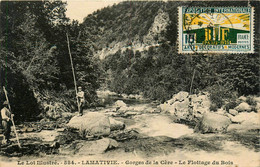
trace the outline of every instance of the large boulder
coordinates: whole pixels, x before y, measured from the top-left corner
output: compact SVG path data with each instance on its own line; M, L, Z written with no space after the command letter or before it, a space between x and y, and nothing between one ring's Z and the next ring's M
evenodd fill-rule
M96 136L108 136L110 133L110 123L109 119L106 115L99 113L93 112L89 112L82 116L75 116L71 119L67 125L70 128L79 130L81 134L91 135Z
M248 113L246 112L242 112L244 113L239 113L238 115L234 117L230 117L233 123L237 123L236 124L232 124L228 127L227 131L229 132L234 131L246 131L259 130L260 128L260 117L259 113L252 112Z
M245 102L240 103L236 108L235 106L235 110L239 111L237 112L242 112L246 111L247 112L251 111L251 109L250 105Z
M260 128L260 126L258 125L247 123L243 123L241 124L230 124L227 129L227 132L237 131L241 131L245 132L255 130L259 130Z
M260 115L257 113L253 112L247 113L249 112L243 112L241 113L240 113L237 115L233 117L230 117L232 122L235 123L239 123L239 124L243 123L247 123L256 124L256 125L260 124Z
M99 140L93 141L86 141L78 144L76 147L80 149L75 153L78 155L90 155L101 154L105 152L110 149L112 149L118 147L118 145L117 141L114 140L109 138L104 138Z
M122 130L126 127L125 126L124 122L113 119L115 118L109 117L110 125L110 127L111 131L116 130Z
M214 113L205 113L202 118L197 124L195 128L195 132L207 133L211 133L226 132L227 128L231 123L230 119L227 117L226 116Z
M101 154L105 152L110 149L112 149L118 147L118 143L114 140L109 138L106 138L102 139L94 141L88 141L81 143L80 143L76 146L79 148L78 152L75 153L78 155L90 155Z

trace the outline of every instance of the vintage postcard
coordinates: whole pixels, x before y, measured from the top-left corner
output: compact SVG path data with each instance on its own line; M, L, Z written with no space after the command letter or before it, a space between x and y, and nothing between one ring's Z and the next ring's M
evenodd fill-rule
M260 70L259 58L260 40L260 1L251 0L223 1L206 0L200 1L186 0L182 1L168 0L141 0L137 1L123 0L0 0L0 167L208 167L260 167Z

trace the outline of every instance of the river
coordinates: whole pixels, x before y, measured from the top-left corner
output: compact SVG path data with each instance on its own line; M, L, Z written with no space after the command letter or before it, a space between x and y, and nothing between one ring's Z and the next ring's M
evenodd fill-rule
M234 134L204 134L194 133L192 128L189 126L184 124L176 123L174 116L167 114L159 113L154 102L148 100L124 98L117 95L99 97L103 100L105 107L94 112L102 112L112 117L115 112L111 110L115 101L120 100L126 103L128 107L147 111L125 117L119 115L114 117L116 120L124 122L126 126L125 131L129 131L133 132L133 137L126 140L118 141L118 147L114 149L108 150L104 153L95 155L81 156L76 154L64 155L59 154L45 155L36 155L8 158L9 164L17 163L17 161L35 160L46 161L52 159L60 162L65 160L71 160L82 163L88 163L89 160L115 160L118 162L117 166L148 166L142 163L150 162L156 165L169 166L202 166L240 166L255 167L259 165L259 151L251 146L235 139ZM54 129L56 130L42 131L38 133L27 133L28 136L38 137L46 141L53 140L59 133L63 133L61 129ZM1 156L1 159L5 161L7 160L5 156ZM92 112L93 110L86 110L83 112ZM250 134L255 136L255 133Z

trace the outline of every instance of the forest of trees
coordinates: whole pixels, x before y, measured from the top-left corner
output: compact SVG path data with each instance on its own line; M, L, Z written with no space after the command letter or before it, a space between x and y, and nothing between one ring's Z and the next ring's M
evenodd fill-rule
M189 55L182 54L178 54L177 49L177 39L178 35L177 26L178 15L176 11L178 6L187 4L187 2L144 2L136 3L126 2L121 4L118 8L134 5L135 8L127 11L124 10L120 15L117 15L117 6L110 7L96 13L96 19L100 15L104 17L115 16L114 21L107 21L110 19L102 19L108 22L101 21L107 31L113 30L112 34L103 36L101 41L108 44L111 43L110 39L112 38L116 41L120 41L121 34L130 34L130 41L134 38L139 39L141 43L144 36L142 30L146 29L147 24L151 25L155 16L160 8L169 14L170 20L166 31L160 33L165 36L164 41L159 41L160 45L151 47L146 51L139 52L129 48L123 51L119 50L114 54L108 56L102 61L104 70L106 73L106 85L109 89L118 93L137 94L142 94L146 97L163 102L170 98L175 93L181 91L185 91L193 93L204 91L210 92L212 100L215 102L216 108L221 108L225 101L235 98L242 95L255 95L259 94L259 42L260 36L259 31L259 13L255 12L255 54L193 54ZM116 22L119 19L124 20L128 20L129 29L123 25L119 27ZM210 2L209 6L221 6L223 2ZM193 2L192 5L197 6L204 6L203 2ZM236 6L247 6L248 2L238 2ZM259 5L255 2L251 2L252 6L259 10ZM137 24L137 20L144 20L142 23ZM138 11L145 11L145 14L139 14ZM194 73L194 80L191 90L191 84ZM91 17L85 19L86 24ZM104 11L107 15L103 16ZM234 6L234 2L230 5ZM152 17L145 17L147 15Z
M65 16L66 7L66 3L59 1L26 1L22 2L16 1L2 1L0 4L0 46L0 52L1 72L0 70L1 87L5 86L9 94L10 102L16 119L24 119L29 120L33 118L43 111L46 106L54 106L64 111L71 111L75 110L75 94L71 67L67 44L66 33L68 33L70 40L70 45L73 57L74 64L76 72L77 83L83 87L86 91L86 96L90 104L95 96L95 92L99 85L98 80L100 73L98 62L93 56L90 49L90 45L82 39L86 39L84 32L80 34L81 28L77 21L71 21ZM6 99L1 88L1 103Z
M105 88L118 93L135 94L143 94L145 97L163 102L179 91L190 91L192 77L194 73L194 79L191 93L202 91L207 91L213 94L212 99L216 101L217 108L222 106L223 99L236 97L240 95L250 95L259 93L259 13L255 12L255 54L230 54L212 55L208 54L182 55L177 53L177 20L178 16L177 9L178 5L191 5L204 6L203 2L196 2L189 4L191 2L140 2L124 2L97 11L87 16L81 24L66 17L66 3L61 1L0 1L0 73L1 95L0 104L5 100L2 86L6 87L17 120L34 118L44 111L45 106L56 105L63 111L75 111L75 93L66 37L68 32L76 73L77 83L82 86L86 93L86 98L90 107L96 100L96 91L101 85ZM167 12L170 20L166 31L161 32L162 39L159 46L151 46L147 51L134 51L131 47L133 41L142 43L145 36L152 25L159 10ZM104 48L109 48L120 41L126 41L125 45L130 47L125 50L119 50L101 61L95 54ZM248 6L248 2L230 3L226 1L226 5ZM223 2L210 2L212 6L220 6ZM259 6L255 1L250 3L259 11Z

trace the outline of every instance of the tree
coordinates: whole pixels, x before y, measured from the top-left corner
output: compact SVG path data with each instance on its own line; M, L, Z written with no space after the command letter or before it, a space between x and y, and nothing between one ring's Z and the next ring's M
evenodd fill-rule
M58 79L57 77L59 73L59 69L57 66L57 61L55 55L55 47L51 47L49 43L46 40L43 35L40 31L36 26L36 18L34 14L31 14L29 11L25 13L25 19L23 23L17 27L18 34L16 40L16 45L19 49L15 56L16 58L14 62L17 66L18 70L22 72L27 79L30 86L32 90L38 91L41 89L53 89L55 86L55 82L56 84Z

